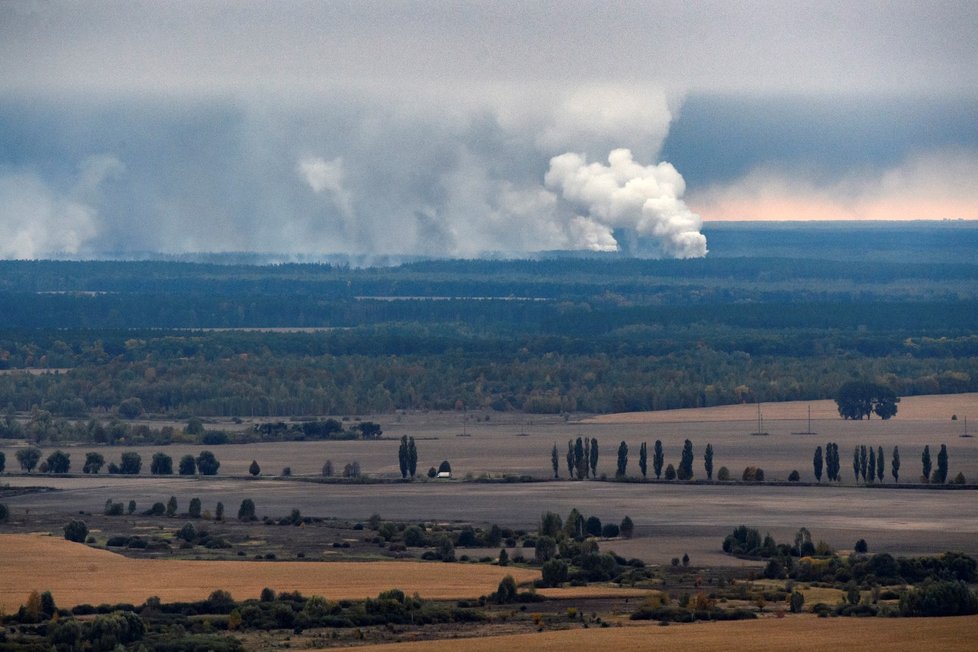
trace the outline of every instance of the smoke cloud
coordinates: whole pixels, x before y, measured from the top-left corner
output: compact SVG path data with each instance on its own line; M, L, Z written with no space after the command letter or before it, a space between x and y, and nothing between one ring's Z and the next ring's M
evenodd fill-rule
M666 256L681 258L703 257L707 254L706 239L699 231L702 224L699 216L692 212L681 199L685 189L683 178L670 163L644 166L635 162L629 149L615 149L608 155L608 166L598 163L587 164L584 157L571 152L552 158L545 180L547 187L558 191L564 199L587 212L587 216L578 216L574 223L579 232L579 246L600 251L616 251L620 246L613 234L614 229L630 229L640 237L654 237Z

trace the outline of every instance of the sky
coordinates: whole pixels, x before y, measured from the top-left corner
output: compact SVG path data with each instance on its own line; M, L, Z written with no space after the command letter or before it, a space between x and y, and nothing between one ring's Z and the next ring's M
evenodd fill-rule
M978 2L825 1L465 2L253 2L143 2L8 0L0 4L0 257L93 256L149 252L263 252L299 256L327 254L460 256L574 249L685 258L707 255L709 245L700 231L703 220L978 219Z

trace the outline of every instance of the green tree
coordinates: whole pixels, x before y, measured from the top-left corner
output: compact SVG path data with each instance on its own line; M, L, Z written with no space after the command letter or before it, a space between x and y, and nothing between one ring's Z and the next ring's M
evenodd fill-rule
M252 460L251 464L249 466L249 472L252 476L256 477L261 474L261 469L259 465L256 460Z
M563 523L559 514L548 511L541 518L541 522L539 528L540 535L556 538L563 526Z
M859 449L859 474L861 475L863 482L867 482L867 463L868 465L867 449L865 445L861 445Z
M616 478L625 478L628 460L628 447L625 441L621 441L618 450L617 457Z
M73 520L63 527L64 533L64 538L69 541L80 543L84 543L86 541L89 531L87 526L84 521L77 520Z
M82 469L84 474L98 474L105 463L104 457L99 452L88 452Z
M70 466L70 455L60 450L57 450L48 457L46 461L49 473L68 473Z
M552 471L553 469L554 479L559 479L559 452L556 443L554 443L551 453Z
M514 579L511 575L506 575L500 582L496 591L493 597L496 604L509 604L517 601L518 597L517 585Z
M673 464L670 463L666 468L665 473L665 479L669 481L676 480L677 474Z
M621 522L620 527L620 531L621 535L625 538L631 538L634 532L634 524L631 518L626 515Z
M589 464L592 478L597 478L597 467L599 456L598 438L591 438L591 441L589 455Z
M946 482L948 473L948 454L946 445L942 444L937 456L937 467L933 474L931 481L936 484L943 484Z
M899 483L900 456L898 446L894 446L891 462L891 474L895 482Z
M928 444L927 446L926 444L921 455L922 469L922 477L925 482L929 480L931 473L932 463Z
M224 510L224 506L223 502L218 502L216 506L215 513L215 520L219 521L223 521Z
M580 480L584 479L587 471L588 461L584 453L584 445L582 437L578 437L575 441L574 448L575 472L577 479Z
M854 481L858 483L860 476L860 468L859 447L855 446L853 452L853 463Z
M117 409L119 416L125 419L138 419L144 412L142 401L138 397L133 397L124 400L120 403Z
M712 482L713 470L714 467L713 462L714 453L712 445L708 443L705 450L704 457L704 468L708 480Z
M664 460L664 454L661 440L656 440L654 444L653 457L653 470L657 479L660 478L663 470Z
M694 459L693 446L690 440L686 438L681 455L681 459L677 474L678 479L683 480L690 480L693 476L693 465Z
M407 479L408 475L409 460L408 457L408 446L407 435L402 435L398 451L398 456L399 468L403 479Z
M414 478L417 473L418 451L413 436L408 438L408 448L407 452L408 466L409 477Z
M202 419L195 417L189 418L189 420L184 430L186 434L196 437L203 436L205 429Z
M141 456L135 452L130 451L122 453L119 469L119 472L123 474L134 475L138 475L141 468Z
M876 462L874 449L870 446L868 453L868 482L875 482Z
M36 467L41 458L42 452L39 448L33 446L29 446L18 450L15 455L18 462L21 468L29 473Z
M879 446L877 450L876 462L877 466L877 477L880 482L884 482L885 468L884 455L882 446Z
M6 457L4 452L0 450L0 473L3 473L5 469Z
M569 568L567 562L561 559L551 559L542 564L542 582L545 586L552 587L556 587L561 585L567 581Z
M585 522L585 532L587 535L597 537L601 535L602 528L602 524L600 520L597 516L589 516Z
M178 505L177 500L175 496L171 496L168 501L166 507L166 516L170 517L174 517L177 513L178 509Z
M885 420L890 418L897 413L897 405L900 401L893 390L887 387L862 381L852 381L840 386L835 399L839 414L845 419L852 419L859 420L870 417L873 412Z
M173 474L173 462L172 457L162 452L158 452L153 455L151 462L151 474L156 475L169 475Z
M647 478L648 462L648 451L646 442L642 442L640 445L639 458L639 466L643 479Z
M797 591L793 591L789 598L789 608L792 613L800 613L803 609L805 600L803 594Z
M573 479L575 475L575 457L574 444L573 440L568 440L568 450L566 456L566 460L568 475L568 479Z
M192 518L200 518L202 510L202 504L200 498L195 497L190 500L188 511L188 515Z
M256 513L256 507L254 501L250 497L242 500L239 508L237 517L239 521L252 521L257 520Z
M575 540L581 540L584 536L584 518L576 508L572 508L565 521L564 520L563 531L568 537Z
M823 452L821 446L817 446L813 458L813 469L817 482L820 482L823 474Z
M213 453L207 450L203 450L198 456L195 461L199 472L202 475L216 475L220 466L220 462L216 458Z
M185 454L181 459L179 463L179 474L184 476L195 475L197 471L196 459L191 454Z

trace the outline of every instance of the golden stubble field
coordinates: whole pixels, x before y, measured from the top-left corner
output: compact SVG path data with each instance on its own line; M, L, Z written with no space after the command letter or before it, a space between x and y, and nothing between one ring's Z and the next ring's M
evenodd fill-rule
M202 600L216 589L228 590L235 599L257 598L264 586L279 591L299 591L306 595L320 595L329 599L363 599L392 588L434 599L474 598L495 591L500 580L509 573L520 583L538 578L539 571L472 564L449 564L438 562L381 561L375 562L309 562L211 561L133 559L50 536L34 535L0 535L0 608L9 613L24 603L31 590L51 591L59 607L69 607L79 604L125 603L140 604L153 595L166 602Z
M929 649L951 652L975 650L978 631L978 616L943 618L894 619L870 618L836 618L822 619L809 615L780 618L768 617L753 621L698 623L662 627L655 624L628 624L623 627L576 629L484 638L454 639L370 646L358 649L373 652L398 652L467 650L473 652L494 652L507 649L541 652L564 652L568 650L612 650L624 652L658 649L711 651L746 650L753 652L781 652L785 650L797 650L834 652L861 648L908 652Z

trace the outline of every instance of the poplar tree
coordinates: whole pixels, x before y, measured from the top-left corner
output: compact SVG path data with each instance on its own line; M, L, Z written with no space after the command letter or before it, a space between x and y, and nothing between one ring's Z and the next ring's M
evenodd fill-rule
M556 443L554 443L551 453L551 459L554 479L559 479L559 452Z
M922 477L925 482L929 480L931 472L932 465L930 453L928 445L925 445L921 458L922 466Z
M653 469L657 479L661 478L664 462L664 454L661 440L656 440L654 444L653 459Z
M597 468L599 452L598 445L598 441L596 438L592 438L591 442L589 462L590 462L591 474L591 478L597 477Z
M704 455L704 468L707 475L707 479L711 481L713 472L713 461L714 453L712 444L707 444Z
M647 476L647 452L647 445L644 441L640 444L639 459L639 467L644 480Z
M881 483L884 481L885 471L884 454L882 446L879 446L877 452L876 460L877 466L877 478Z
M694 460L693 446L690 440L686 438L681 455L681 459L677 475L680 480L690 480L693 476L693 470L692 468Z
M821 446L817 446L814 453L813 462L814 474L818 483L821 481L823 470L823 454Z
M617 458L616 478L625 478L628 459L628 447L625 441L621 441L618 449Z
M937 456L937 466L932 479L933 482L939 484L944 484L946 481L948 473L948 455L946 445L942 444L939 452Z
M894 446L891 463L891 473L895 482L899 483L900 456L898 446Z
M870 446L868 453L868 478L869 482L874 482L876 478L876 467L875 450Z

